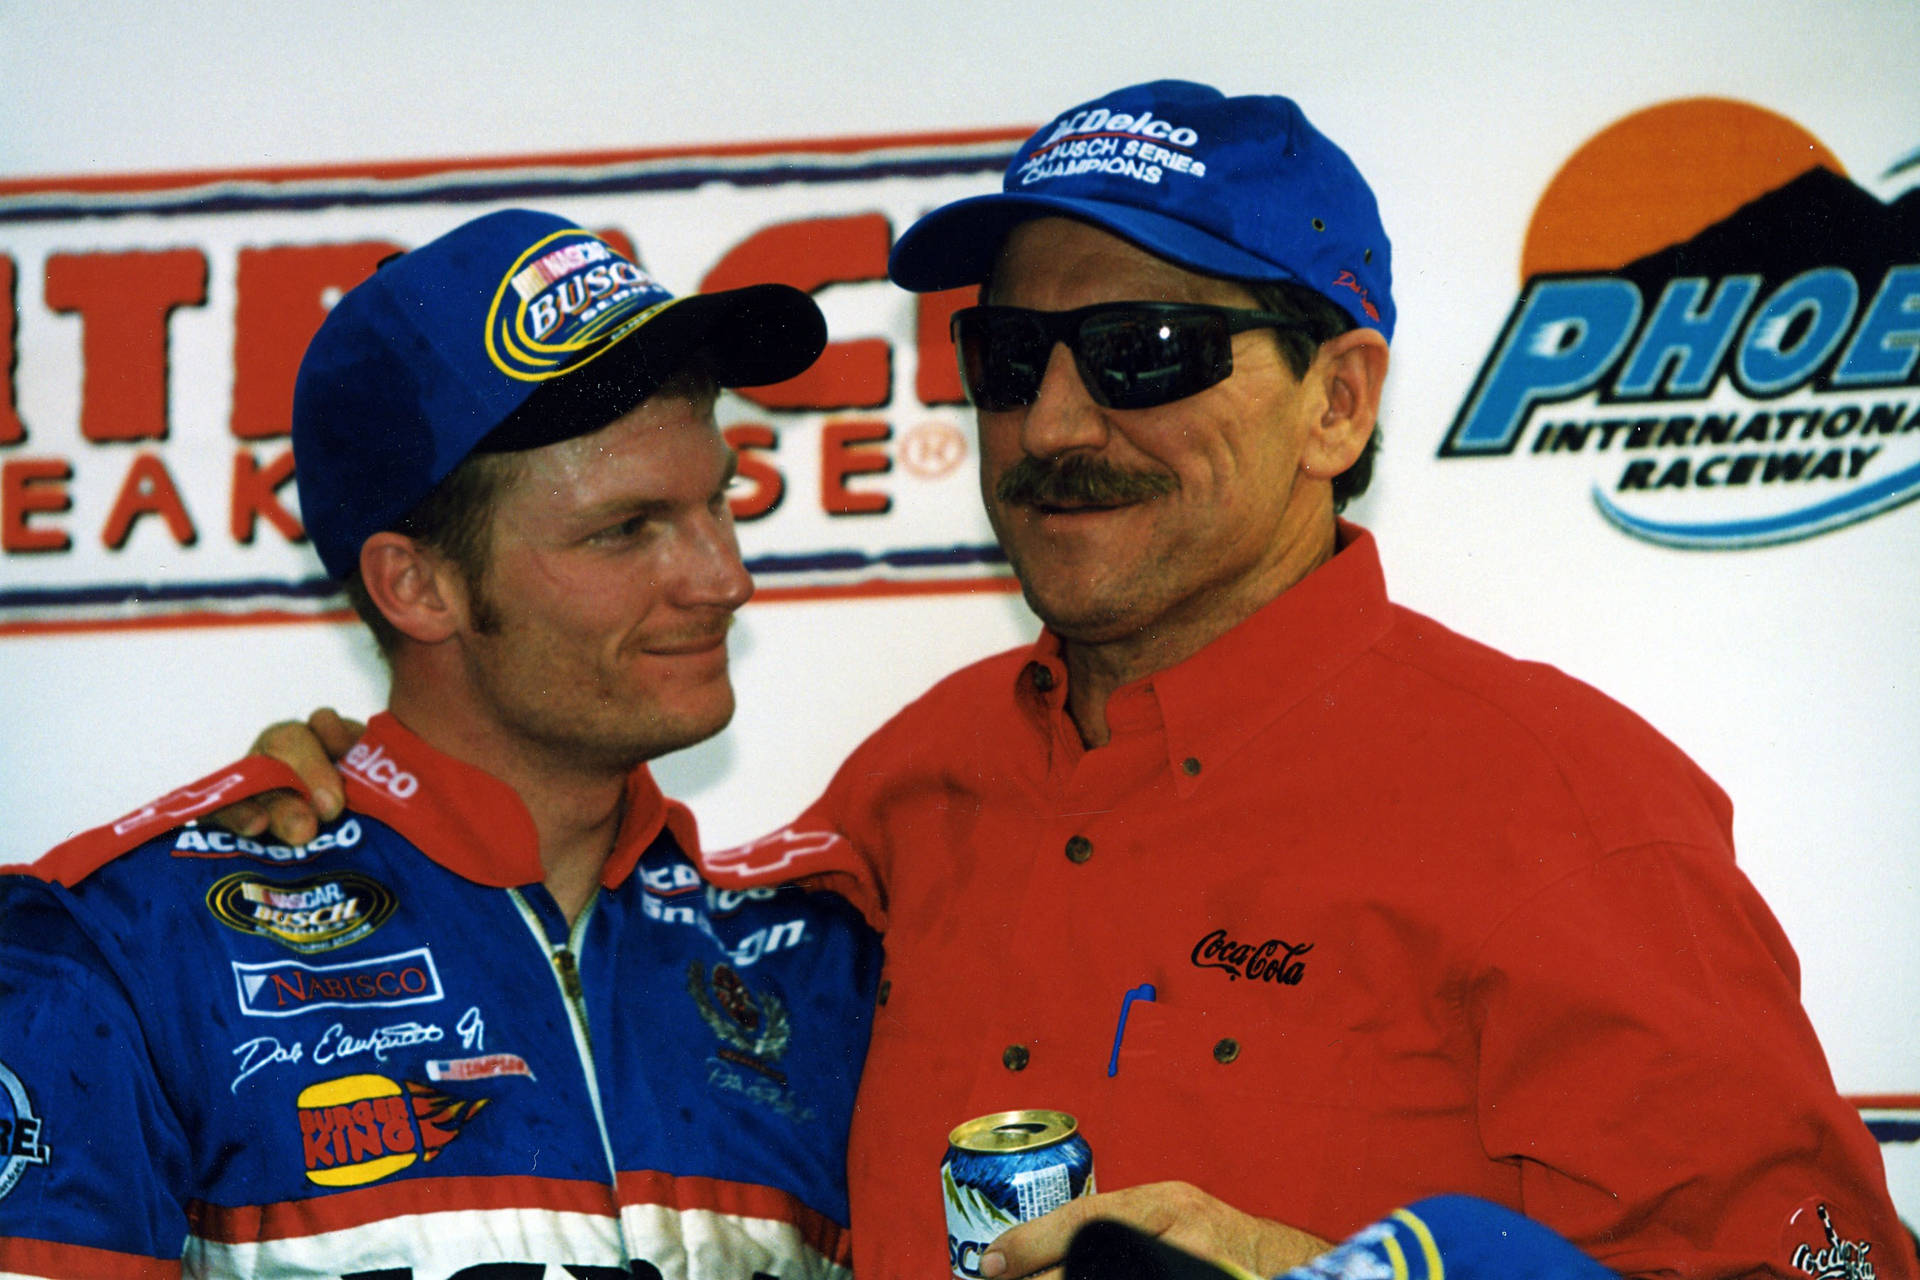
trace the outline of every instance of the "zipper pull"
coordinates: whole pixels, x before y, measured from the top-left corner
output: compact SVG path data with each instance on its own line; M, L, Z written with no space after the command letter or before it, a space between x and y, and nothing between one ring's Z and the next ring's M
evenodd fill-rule
M569 949L561 948L553 952L553 961L560 978L564 992L570 1000L578 1001L584 997L584 987L580 977L575 957Z

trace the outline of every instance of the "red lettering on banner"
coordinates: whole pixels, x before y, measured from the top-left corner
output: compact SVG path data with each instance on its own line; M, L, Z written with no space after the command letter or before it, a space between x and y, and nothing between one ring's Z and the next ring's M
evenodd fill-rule
M287 541L304 541L304 530L299 520L279 502L278 493L294 476L294 459L292 449L284 449L263 469L251 451L243 449L236 453L232 481L229 529L235 542L249 546L254 541L257 519L263 515Z
M402 250L387 240L356 243L242 248L237 254L233 394L230 419L231 434L246 440L284 436L290 433L293 388L300 360L334 300L373 273L379 261Z
M0 445L19 443L26 437L25 426L18 416L14 377L18 315L16 283L17 272L14 260L8 255L0 254Z
M784 478L777 468L759 454L763 451L771 454L778 446L778 434L772 426L762 423L741 423L727 427L723 433L728 445L736 451L738 462L738 477L751 487L748 491L730 496L729 505L735 521L749 521L763 517L776 508L784 497Z
M890 510L891 498L885 493L849 490L845 483L848 476L885 473L891 470L891 458L885 449L871 447L891 439L892 432L889 423L873 420L847 420L827 423L822 429L821 494L823 509L828 515L859 515L884 513Z
M73 476L72 464L60 459L15 459L0 465L0 549L8 553L66 551L72 543L64 529L30 526L27 519L33 514L64 512L72 508L72 498L66 486Z
M729 251L701 282L701 291L729 289L760 282L783 282L813 293L830 284L884 279L892 237L890 222L880 213L809 219L777 224L755 233ZM891 394L891 345L883 338L829 342L819 360L803 374L772 386L741 388L739 394L767 409L873 408L887 404Z
M917 397L924 405L964 404L965 398L950 328L951 317L958 309L975 304L979 287L971 285L917 296L916 335L917 367L915 380Z
M51 255L46 262L45 301L58 312L79 314L82 320L82 369L81 434L90 441L167 438L168 322L174 308L206 303L207 261L197 249L158 251Z
M174 540L181 546L192 545L197 539L197 534L173 479L160 455L151 451L138 454L129 469L101 535L103 545L112 550L121 549L129 537L133 526L141 517L157 514L163 517Z
M641 261L632 241L623 231L612 228L602 228L594 233L604 240L622 255L637 264Z

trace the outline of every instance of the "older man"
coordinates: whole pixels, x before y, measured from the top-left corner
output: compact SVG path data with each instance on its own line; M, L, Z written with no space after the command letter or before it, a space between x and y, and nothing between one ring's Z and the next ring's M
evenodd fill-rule
M874 734L791 828L707 862L714 878L742 885L805 874L848 893L887 934L887 960L849 1159L862 1276L1021 1275L1057 1262L1070 1231L1095 1213L1130 1220L1200 1252L1272 1275L1399 1204L1438 1192L1468 1193L1525 1211L1628 1275L1911 1275L1914 1258L1890 1206L1875 1144L1834 1086L1802 1010L1792 949L1733 860L1728 799L1681 752L1624 709L1556 670L1507 658L1390 602L1372 537L1335 514L1365 483L1394 318L1388 242L1366 181L1291 101L1164 81L1127 88L1061 114L1019 150L1001 192L934 210L895 247L892 276L910 290L982 285L981 305L954 318L963 376L979 414L983 500L1030 602L1047 625L1038 642L952 675ZM990 1241L947 1236L933 1173L951 1127L976 1116L1031 1107L1073 1112L1092 1147L1100 1193Z
M1913 1267L1870 1135L1836 1091L1797 997L1793 952L1733 859L1728 800L1682 753L1620 706L1551 668L1514 661L1390 603L1371 536L1335 514L1362 484L1394 325L1388 241L1363 177L1291 102L1163 81L1124 89L1061 114L1020 149L1001 192L936 209L901 237L890 272L914 291L981 284L981 304L954 317L964 380L978 411L984 501L1044 635L944 680L860 746L800 822L734 857L730 874L813 872L848 889L888 931L888 957L851 1153L855 1219L890 1228L865 1234L855 1265L866 1276L930 1275L942 1266L940 1206L925 1184L956 1121L1013 1108L1057 1108L1077 1115L1105 1193L1010 1232L979 1257L979 1275L1018 1275L1055 1262L1072 1227L1097 1212L1131 1219L1209 1254L1270 1275L1417 1195L1461 1191L1525 1210L1624 1274L1850 1274L1825 1265L1869 1256L1883 1277Z
M190 822L222 802L288 781L285 770L257 759L223 770L0 880L0 1273L15 1276L677 1277L844 1277L848 1256L843 1150L878 961L875 938L844 903L792 891L710 896L696 873L692 815L660 795L643 762L719 732L733 711L725 640L732 614L751 594L724 495L735 463L712 418L716 386L777 381L810 365L825 341L821 316L806 295L777 285L677 300L600 238L553 216L514 209L479 218L391 262L335 306L303 360L293 422L303 513L319 554L373 628L393 671L389 705L344 760L346 810L296 847L237 838Z

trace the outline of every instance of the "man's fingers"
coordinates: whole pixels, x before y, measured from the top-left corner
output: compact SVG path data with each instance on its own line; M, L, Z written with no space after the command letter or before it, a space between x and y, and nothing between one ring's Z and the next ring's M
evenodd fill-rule
M342 758L365 731L365 723L341 717L332 707L320 707L309 716L307 723L330 758L336 760Z
M207 821L235 834L245 836L254 836L266 830L268 825L268 811L261 797L251 797L217 809L207 816Z
M313 807L299 793L289 790L275 790L258 797L266 806L268 817L268 830L277 842L293 846L304 845L318 834L319 819Z
M305 722L281 721L261 732L250 748L250 754L269 756L295 771L311 795L311 800L288 788L242 800L214 811L208 821L238 835L253 837L265 834L279 842L297 846L315 838L320 824L336 819L344 809L344 784L332 761L342 758L365 731L365 724L341 716L329 706L315 710Z
M1097 1217L1127 1219L1126 1191L1082 1197L1044 1215L1009 1229L996 1239L980 1261L980 1274L988 1280L1018 1280L1061 1264L1074 1234L1088 1221Z
M318 819L312 805L297 792L290 789L279 789L259 794L221 808L208 815L206 821L239 836L266 838L289 845L302 845L314 838L318 830Z
M308 722L282 722L269 727L254 742L251 753L269 756L290 767L302 780L312 796L312 815L319 821L329 821L338 816L344 805L344 786L331 760L344 754L358 736L342 718L328 709L315 712ZM285 837L280 822L293 818L282 801L271 815L276 834Z
M1328 1243L1288 1225L1247 1215L1190 1184L1178 1181L1146 1184L1080 1198L1048 1214L1008 1230L994 1241L980 1261L980 1274L990 1280L1017 1280L1061 1265L1076 1232L1096 1217L1120 1222L1224 1268L1255 1276L1276 1274L1324 1252Z

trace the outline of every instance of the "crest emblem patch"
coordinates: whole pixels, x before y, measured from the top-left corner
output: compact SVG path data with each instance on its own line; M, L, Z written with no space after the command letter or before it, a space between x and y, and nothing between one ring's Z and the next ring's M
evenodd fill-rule
M773 1065L785 1052L791 1037L791 1019L782 1001L771 992L754 993L734 968L724 962L708 967L696 960L689 965L687 988L704 1022L723 1043L718 1056L785 1083L784 1077Z

